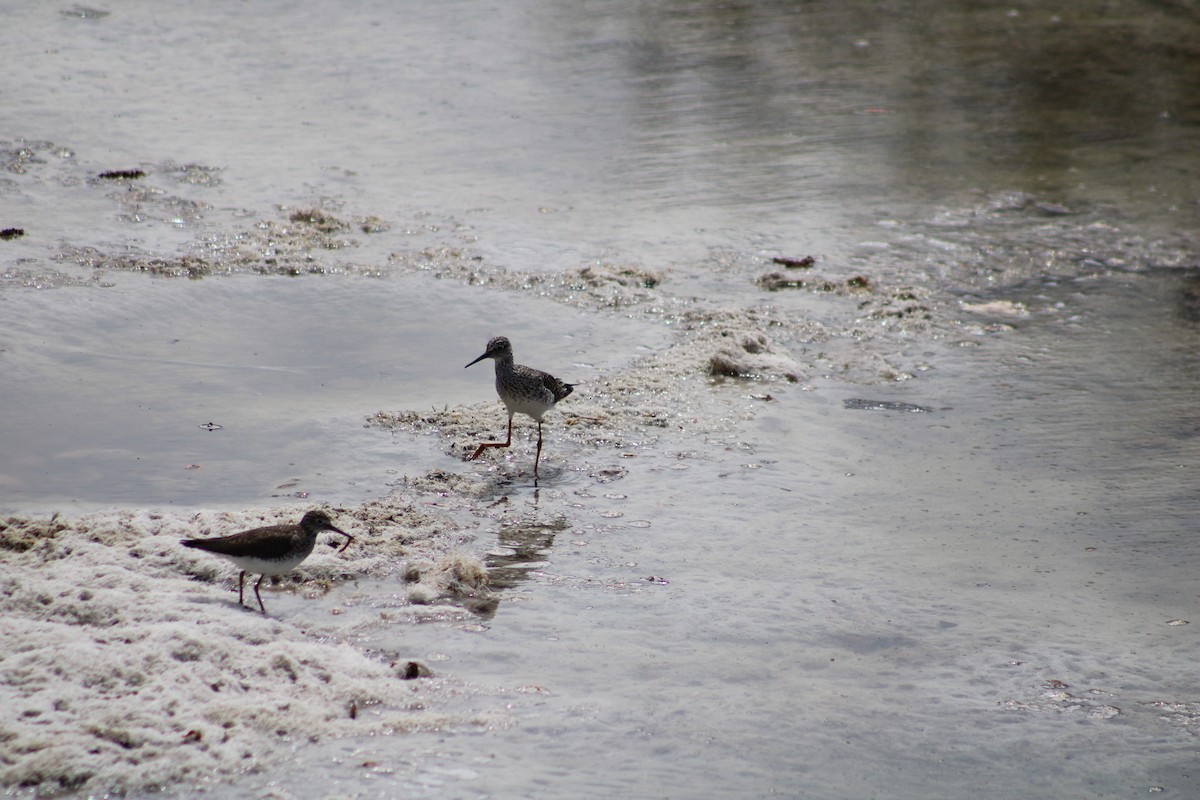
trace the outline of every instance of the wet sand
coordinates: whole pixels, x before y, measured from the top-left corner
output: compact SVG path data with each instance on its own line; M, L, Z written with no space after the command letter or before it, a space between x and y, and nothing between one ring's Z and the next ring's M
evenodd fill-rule
M1137 141L1090 105L1072 122L1106 129L1109 143L1080 142L1072 166L1002 154L979 162L961 148L929 175L889 137L944 105L901 93L872 62L904 40L829 14L714 12L678 17L516 6L494 16L411 14L402 28L385 8L327 23L324 47L314 48L315 22L275 9L281 39L256 50L260 26L235 7L165 18L148 8L7 13L32 114L5 145L0 225L26 231L0 243L3 383L0 684L0 780L17 793L243 797L708 796L938 797L1192 792L1198 706L1194 683L1196 464L1196 256L1187 220L1197 197L1185 163L1168 161L1190 129L1164 122ZM295 518L311 507L327 507L356 542L342 554L323 539L308 562L264 591L268 617L236 606L237 570L177 542ZM547 420L541 482L532 485L533 424L518 417L512 448L465 463L476 443L504 435L488 366L462 369L499 332L513 339L518 359L580 385ZM817 105L836 137L784 136L759 113L806 97L785 79L796 52L817 56ZM223 31L226 65L203 74L178 61L176 85L137 82L169 45ZM1002 34L1045 42L1091 23L1019 8ZM745 49L708 34L740 22L808 49ZM91 85L105 88L86 133L63 111ZM1128 156L1143 147L1157 154L1145 182L1129 189ZM966 143L984 123L949 123L939 140ZM386 40L393 29L426 46L425 59ZM729 105L747 85L774 87L743 107ZM1153 118L1157 106L1127 97L1132 120ZM756 58L750 81L722 46ZM829 30L844 31L844 51L818 48ZM106 48L143 41L124 62ZM267 80L267 96L241 82L248 73ZM729 112L709 120L688 97ZM514 57L503 31L533 46ZM980 30L957 41L1002 46ZM655 90L664 75L696 81Z

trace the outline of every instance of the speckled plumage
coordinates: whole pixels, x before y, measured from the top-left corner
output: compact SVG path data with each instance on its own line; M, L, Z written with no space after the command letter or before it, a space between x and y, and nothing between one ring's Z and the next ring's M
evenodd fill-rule
M180 540L182 545L215 554L231 561L241 570L239 577L239 604L244 605L244 579L247 572L261 575L253 587L263 615L265 611L259 592L260 585L267 575L275 576L291 571L307 558L314 548L317 536L321 531L330 530L348 538L339 552L344 551L353 540L352 536L335 527L326 511L315 510L307 512L298 524L284 524L262 527L222 537Z
M465 366L469 366L491 357L495 362L495 384L497 392L508 412L508 435L505 442L482 442L469 459L477 459L485 449L492 447L508 447L511 443L512 421L514 414L521 413L528 415L538 423L538 440L534 474L536 484L542 444L541 422L544 414L573 391L574 385L566 383L552 375L543 371L515 363L511 343L506 337L501 336L490 339L484 353Z

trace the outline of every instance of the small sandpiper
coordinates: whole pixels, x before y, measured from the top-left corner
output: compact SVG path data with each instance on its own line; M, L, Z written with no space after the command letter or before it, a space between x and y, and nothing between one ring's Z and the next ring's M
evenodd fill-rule
M245 606L243 598L244 580L247 573L259 574L260 578L253 586L262 614L266 613L258 589L267 575L274 576L289 572L307 558L314 548L317 536L321 531L328 530L345 536L347 540L338 552L344 551L355 538L334 526L328 514L320 510L313 510L306 513L298 524L284 524L262 527L226 536L207 539L191 539L181 540L182 545L216 554L232 561L241 571L239 578L239 604Z
M535 486L538 479L538 468L542 446L542 416L572 392L575 385L566 383L547 373L527 366L515 364L511 343L506 337L501 336L490 339L484 353L466 366L471 366L486 358L495 359L496 391L508 410L508 434L505 442L485 442L480 444L469 460L476 460L486 448L507 447L511 445L512 422L514 414L520 412L532 417L538 424L538 438L534 474Z

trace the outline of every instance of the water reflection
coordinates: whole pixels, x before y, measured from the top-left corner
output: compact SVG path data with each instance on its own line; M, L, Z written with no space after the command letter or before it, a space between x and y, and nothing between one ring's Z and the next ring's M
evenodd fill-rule
M780 210L853 201L938 200L945 191L999 188L1039 191L1053 197L1149 202L1153 205L1194 196L1196 174L1173 159L1150 158L1149 153L1194 151L1200 119L1200 11L1172 4L1083 2L1051 10L1034 3L981 4L972 2L878 3L747 2L718 4L681 0L668 2L548 8L544 19L556 41L568 43L557 56L578 66L555 77L591 104L601 98L613 114L586 112L609 136L611 174L659 207L707 205Z
M1176 307L1178 315L1188 323L1200 323L1200 270L1187 270L1180 277L1180 288Z
M542 567L554 543L556 535L569 527L565 518L558 518L549 522L522 520L502 528L498 535L497 549L487 555L485 559L491 587L497 589L511 589L529 579L531 574Z

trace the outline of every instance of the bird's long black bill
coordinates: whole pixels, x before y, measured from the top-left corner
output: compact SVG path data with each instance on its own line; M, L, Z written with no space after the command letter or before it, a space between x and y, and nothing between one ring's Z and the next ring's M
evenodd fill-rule
M464 368L471 366L489 357L489 353L485 353L474 360L465 366Z
M337 551L340 553L347 549L354 540L353 536L340 529L331 526L331 530L346 537L347 539L346 543Z

